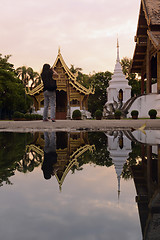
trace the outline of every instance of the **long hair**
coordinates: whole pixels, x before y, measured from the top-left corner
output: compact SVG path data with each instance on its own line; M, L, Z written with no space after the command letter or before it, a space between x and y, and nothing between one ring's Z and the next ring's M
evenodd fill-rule
M52 71L49 64L44 64L43 67L41 75L43 81L44 80L47 78L52 77L53 72Z

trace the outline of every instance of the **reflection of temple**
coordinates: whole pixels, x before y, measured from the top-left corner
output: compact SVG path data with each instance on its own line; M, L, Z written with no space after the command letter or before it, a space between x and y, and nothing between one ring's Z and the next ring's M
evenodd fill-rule
M64 132L58 133L57 131L57 149L56 151L58 156L57 158L57 162L56 166L58 169L58 170L55 175L59 184L60 188L61 188L62 185L66 176L73 166L77 166L78 169L79 164L77 159L87 151L92 151L94 148L94 146L89 145L88 138L88 134L85 132L72 132L68 133ZM62 144L62 140L63 138L63 142Z
M152 152L152 146L150 145L145 146L145 148L143 144L143 153L147 152L145 153L147 154L143 154L142 163L142 165L139 165L132 167L132 171L136 189L137 193L137 197L136 198L138 206L139 213L141 225L142 230L143 238L144 239L150 240L159 239L160 233L160 149L157 145L158 155L154 155Z
M108 151L110 152L110 156L112 159L112 161L114 164L117 176L118 182L118 195L120 192L120 180L123 168L124 165L129 156L129 153L132 151L131 146L131 141L124 135L122 131L115 131L111 132L107 132L106 135L108 138Z
M74 165L77 169L79 166L78 158L82 156L86 151L93 151L94 149L94 145L90 145L88 141L88 134L85 132L56 132L56 144L57 162L54 166L57 170L55 174L55 176L59 184L60 189L68 173L72 168ZM43 159L44 153L43 151L44 147L44 137L43 133L37 133L36 132L35 137L33 144L32 144L26 147L29 151L33 151L37 153L37 154L41 154L41 155Z
M141 142L141 147L142 163L138 164L131 167L134 180L137 193L136 201L137 201L143 238L145 240L154 240L159 239L160 233L160 146L160 131L156 130L145 130L145 134L139 131L134 131L132 134L135 141Z

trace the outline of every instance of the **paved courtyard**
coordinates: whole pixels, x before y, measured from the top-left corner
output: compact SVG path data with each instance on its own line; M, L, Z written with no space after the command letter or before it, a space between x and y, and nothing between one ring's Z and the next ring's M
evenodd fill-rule
M145 129L159 129L160 131L160 119L141 119L135 120L130 119L126 120L58 120L54 123L50 121L48 122L43 122L42 120L34 121L0 121L0 132L11 131L18 132L22 132L43 131L74 131L78 130L93 131L105 131L114 129L121 130L126 129L124 130L137 129L141 127L141 126L145 124Z

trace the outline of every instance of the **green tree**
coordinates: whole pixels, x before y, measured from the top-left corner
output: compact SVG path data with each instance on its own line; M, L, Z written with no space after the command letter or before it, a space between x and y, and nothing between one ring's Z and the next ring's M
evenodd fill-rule
M111 80L112 73L108 71L104 72L102 72L96 73L91 76L89 81L91 85L95 90L95 94L94 95L90 95L88 101L88 109L91 113L92 115L92 117L97 109L103 111L103 107L107 100L106 94L106 90L109 85L109 80Z
M125 57L121 60L121 64L123 72L128 80L129 85L132 87L131 92L131 96L138 95L142 94L141 93L141 84L139 80L138 81L137 77L135 73L130 73L130 68L132 63L132 59Z
M0 54L0 69L2 69L12 72L16 71L14 69L14 65L8 62L8 59L12 56L10 55L6 55L3 57L2 58L2 54Z
M14 111L18 111L25 112L29 109L32 102L31 98L27 95L25 99L25 90L23 85L21 81L17 78L13 65L8 62L9 56L9 55L4 57L4 59L1 54L0 57L0 100L1 98L0 105L0 118L10 118Z
M70 72L71 71L75 76L76 74L77 80L77 81L83 85L84 87L88 88L90 84L90 79L89 75L85 74L82 73L82 68L81 68L76 67L75 69L74 65L71 64Z

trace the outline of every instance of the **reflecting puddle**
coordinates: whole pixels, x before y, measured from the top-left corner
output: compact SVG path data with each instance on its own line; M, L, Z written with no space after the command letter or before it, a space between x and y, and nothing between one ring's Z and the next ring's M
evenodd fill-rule
M144 131L133 131L83 132L70 132L4 133L0 133L0 216L0 233L1 239L23 240L46 239L88 240L119 239L121 240L158 239L160 232L159 226L160 220L160 194L159 190L160 180L160 131L154 130L146 130Z

